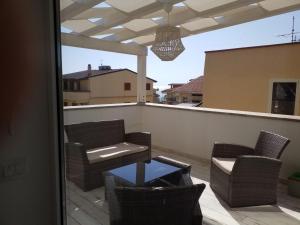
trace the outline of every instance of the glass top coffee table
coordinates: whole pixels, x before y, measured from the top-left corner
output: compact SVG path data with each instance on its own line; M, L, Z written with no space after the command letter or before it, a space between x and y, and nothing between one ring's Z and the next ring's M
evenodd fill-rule
M140 162L131 164L114 169L106 172L106 176L114 176L118 184L132 186L147 186L151 185L156 182L161 178L168 176L168 177L173 176L179 176L184 169L170 164L159 161L154 159L147 163L145 162Z

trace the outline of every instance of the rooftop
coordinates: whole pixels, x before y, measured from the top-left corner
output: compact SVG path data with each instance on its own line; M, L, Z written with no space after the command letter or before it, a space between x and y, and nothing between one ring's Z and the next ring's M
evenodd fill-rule
M207 53L221 52L230 51L243 50L250 49L267 48L271 47L275 47L290 46L300 45L300 42L295 42L291 43L287 43L277 44L265 45L253 46L243 47L228 49L224 49L208 51L205 51L205 53Z
M202 94L203 92L203 86L204 76L201 76L194 79L191 79L188 83L183 85L179 87L174 88L170 90L171 92L184 93L198 94Z
M137 73L131 70L127 69L107 69L103 70L99 69L100 70L88 70L80 71L63 75L63 79L76 79L74 80L88 79L91 77L93 77L105 75L112 75L118 73L116 72L128 71L134 74L135 75L137 75ZM151 78L147 77L147 79L154 81L152 82L157 82L157 81Z

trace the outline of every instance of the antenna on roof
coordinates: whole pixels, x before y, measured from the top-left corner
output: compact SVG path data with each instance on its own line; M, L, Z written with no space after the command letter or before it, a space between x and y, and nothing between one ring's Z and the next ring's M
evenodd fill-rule
M101 66L103 66L103 59L101 59L100 62L101 62Z
M292 28L291 33L286 34L278 35L278 37L286 37L291 36L291 42L294 43L298 41L297 38L296 34L300 33L300 32L295 32L295 18L293 15L292 24Z

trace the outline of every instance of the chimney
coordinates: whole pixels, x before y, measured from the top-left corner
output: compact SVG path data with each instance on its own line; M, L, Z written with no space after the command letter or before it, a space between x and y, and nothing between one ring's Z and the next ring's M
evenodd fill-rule
M87 68L88 72L88 76L91 76L92 72L91 64L88 64L88 70Z

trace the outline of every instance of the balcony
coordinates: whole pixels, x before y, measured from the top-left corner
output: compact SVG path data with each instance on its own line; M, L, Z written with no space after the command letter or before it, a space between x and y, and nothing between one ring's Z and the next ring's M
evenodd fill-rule
M300 141L298 137L300 130L300 118L296 117L235 111L173 106L154 104L149 104L144 105L128 104L64 107L65 124L114 119L124 119L126 132L141 131L150 131L152 135L153 155L162 155L192 164L192 178L195 183L206 183L207 187L200 199L200 203L204 217L204 224L228 224L232 225L239 224L291 224L300 224L300 199L287 195L286 179L291 173L299 169L300 156L298 152ZM209 162L214 141L235 143L253 146L260 130L269 130L282 134L292 141L281 158L283 162L280 177L281 182L278 189L278 204L274 206L246 207L242 208L230 208L209 188ZM109 217L107 204L104 200L104 188L98 188L89 192L83 192L72 183L67 181L67 204L68 224L109 224Z

